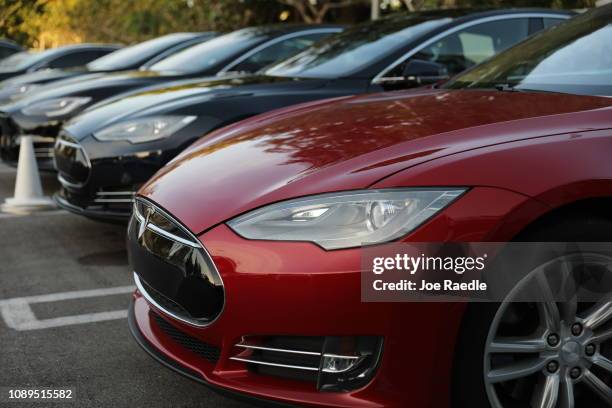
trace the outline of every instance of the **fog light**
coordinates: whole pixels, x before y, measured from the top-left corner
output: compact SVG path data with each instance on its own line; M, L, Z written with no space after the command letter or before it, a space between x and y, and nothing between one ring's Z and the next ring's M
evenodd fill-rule
M328 373L339 373L347 371L358 365L361 360L363 360L363 357L355 356L340 356L331 354L327 354L323 356L321 371Z
M372 378L378 365L382 352L382 337L361 336L359 337L326 337L324 344L318 380L318 389L322 391L350 391L366 385Z

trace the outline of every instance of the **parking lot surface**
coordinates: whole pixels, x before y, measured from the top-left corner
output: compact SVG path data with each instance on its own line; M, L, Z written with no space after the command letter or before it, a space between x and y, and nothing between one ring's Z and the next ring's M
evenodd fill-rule
M72 406L85 407L136 407L247 407L244 403L228 399L161 366L144 353L131 338L125 316L133 284L127 261L124 241L125 227L96 222L58 210L19 216L0 213L0 388L6 392L7 388L72 388L76 394ZM0 202L12 195L16 170L0 164ZM54 175L43 175L44 188L48 193L57 187ZM0 398L0 406L34 406L34 403L3 403ZM63 407L66 401L54 404Z

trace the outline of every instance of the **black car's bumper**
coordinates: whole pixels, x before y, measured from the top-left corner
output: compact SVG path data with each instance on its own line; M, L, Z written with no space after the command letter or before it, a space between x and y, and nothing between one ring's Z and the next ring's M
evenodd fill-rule
M114 156L116 146L112 143L102 143L89 136L79 141L64 132L58 138L54 152L55 163L58 173L58 179L62 187L55 198L59 206L71 212L99 220L127 222L132 211L134 193L167 162L168 158L156 151L143 153L139 152Z
M115 210L103 207L104 206L91 206L91 205L82 207L71 202L66 197L66 192L63 188L52 197L59 207L72 213L101 221L121 223L127 223L131 214L131 206L123 206L127 208Z

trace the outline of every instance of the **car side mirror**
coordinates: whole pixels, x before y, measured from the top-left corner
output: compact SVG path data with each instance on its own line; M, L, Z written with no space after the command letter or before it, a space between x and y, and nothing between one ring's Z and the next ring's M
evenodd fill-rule
M436 83L437 82L449 78L447 68L443 65L435 62L417 59L412 59L405 65L403 73L404 81L420 85Z

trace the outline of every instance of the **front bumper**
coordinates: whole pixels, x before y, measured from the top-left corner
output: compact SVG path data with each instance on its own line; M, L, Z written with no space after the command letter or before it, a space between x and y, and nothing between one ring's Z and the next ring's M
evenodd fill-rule
M134 148L130 145L126 146L121 143L102 143L89 136L78 141L65 132L62 132L55 147L54 154L61 189L54 197L59 206L73 213L100 220L127 222L132 212L133 197L136 191L166 163L174 153L167 154L158 150L130 153L126 148Z

